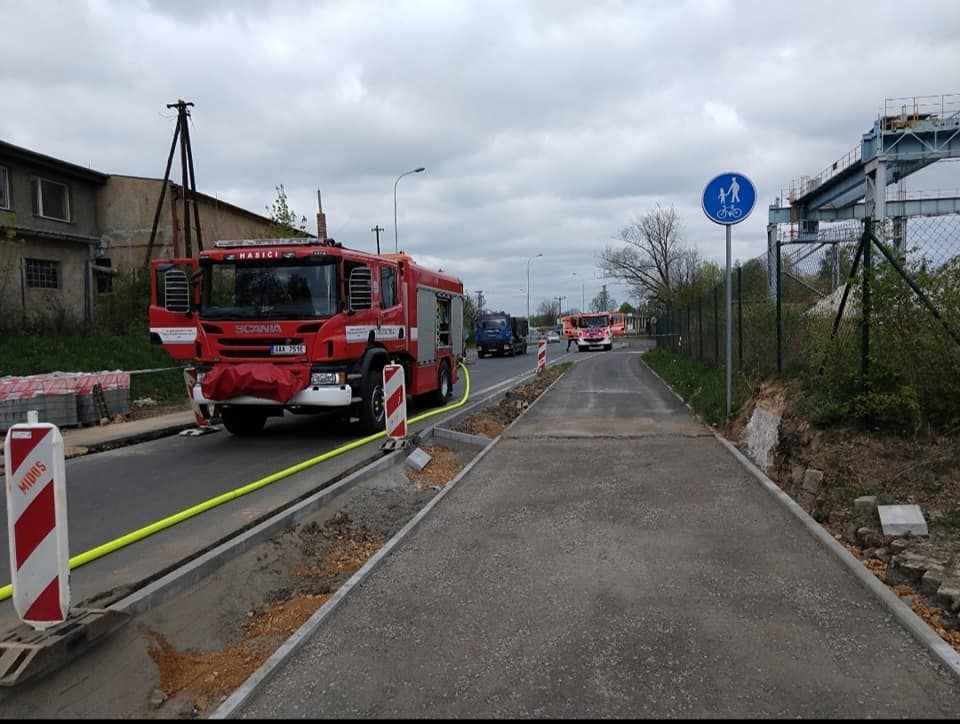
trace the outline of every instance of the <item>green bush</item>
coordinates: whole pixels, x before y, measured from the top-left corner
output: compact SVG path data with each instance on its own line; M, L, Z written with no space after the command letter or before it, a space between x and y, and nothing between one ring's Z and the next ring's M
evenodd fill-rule
M824 391L807 391L796 401L797 411L814 425L821 428L826 428L842 422L849 417L851 404L847 399L839 399Z
M722 424L726 419L726 386L723 368L703 363L699 361L676 355L664 349L654 348L644 353L643 360L709 424ZM735 375L731 412L736 413L743 399L749 394L749 386L743 375Z
M801 373L821 424L829 424L832 418L841 416L844 405L860 420L872 427L899 432L915 432L925 426L932 429L943 429L960 423L960 346L944 328L944 323L960 331L960 260L956 259L934 271L917 264L908 271L942 315L943 321L938 320L891 265L885 261L877 263L872 273L870 334L869 377L862 381L862 291L860 287L852 288L848 300L851 317L843 321L835 338L831 338L833 320L824 318L809 325L805 362Z
M883 430L916 433L921 421L921 408L915 392L910 386L903 386L897 393L881 392L871 392L856 396L852 403L852 410L858 419L867 425Z

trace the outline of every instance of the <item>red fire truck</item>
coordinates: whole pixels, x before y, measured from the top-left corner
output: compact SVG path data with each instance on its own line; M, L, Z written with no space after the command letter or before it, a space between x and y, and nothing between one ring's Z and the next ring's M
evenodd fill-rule
M612 349L613 343L613 334L611 314L606 312L599 312L595 313L586 313L579 316L579 332L577 340L578 351L583 351L598 347L608 351Z
M463 345L463 284L455 277L421 267L404 253L376 255L348 249L331 239L291 238L220 241L196 258L154 260L151 264L151 300L149 315L151 341L162 345L174 359L195 362L192 401L205 417L218 417L230 433L241 435L259 433L268 417L339 409L346 418L356 417L367 434L386 429L381 370L386 363L403 364L407 392L431 404L443 404L449 399Z

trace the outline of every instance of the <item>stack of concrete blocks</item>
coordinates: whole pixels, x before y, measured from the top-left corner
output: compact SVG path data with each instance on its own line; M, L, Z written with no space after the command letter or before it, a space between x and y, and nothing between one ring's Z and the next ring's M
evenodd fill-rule
M98 373L98 380L102 387L108 409L111 415L127 415L130 411L130 372L117 371L106 371Z
M93 390L96 380L96 373L78 373L76 383L77 397L76 397L78 420L79 424L83 425L99 423L100 419L94 399Z
M109 415L126 414L130 411L129 398L130 375L123 371L91 373L65 373L59 372L21 377L0 377L0 431L5 431L15 424L27 422L27 411L36 410L40 421L51 423L60 427L68 427L88 423L99 422L100 418L94 402L93 389L95 384L100 384Z
M130 373L120 371L103 371L92 373L77 373L76 378L77 402L78 419L80 424L98 423L100 419L94 396L94 387L99 384L103 393L108 415L126 414L130 412L129 390L130 386Z
M69 426L77 424L76 394L69 376L56 373L46 375L36 375L24 377L8 377L0 378L0 396L2 415L0 419L0 429L5 430L17 423L26 423L28 410L37 410L39 421L52 423L58 426Z

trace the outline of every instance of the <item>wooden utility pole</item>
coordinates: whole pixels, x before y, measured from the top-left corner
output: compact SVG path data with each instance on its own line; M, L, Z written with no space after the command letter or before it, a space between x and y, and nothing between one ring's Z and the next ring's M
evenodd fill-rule
M376 233L376 246L378 256L381 252L380 247L380 240L379 238L380 232L384 231L384 228L377 225L370 230Z
M188 119L190 115L188 108L195 104L179 100L175 103L167 104L166 108L177 108L178 117L168 157L143 268L149 267L158 229L160 216L170 175L172 164L178 141L180 142L180 154L183 202L184 254L189 257L193 256L191 223L189 207L189 202L193 202L193 223L195 227L198 251L202 251L203 247L198 207L196 201L196 186L193 157L189 134Z

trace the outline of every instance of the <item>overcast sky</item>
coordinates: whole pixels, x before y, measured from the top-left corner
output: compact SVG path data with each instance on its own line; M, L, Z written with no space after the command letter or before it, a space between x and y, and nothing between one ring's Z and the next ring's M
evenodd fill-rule
M0 65L0 139L108 173L162 177L176 119L166 105L180 98L193 102L191 134L199 190L264 215L283 183L292 208L315 230L316 192L321 189L329 234L350 247L375 250L374 225L380 225L383 250L394 248L394 184L403 172L424 165L426 172L403 177L396 186L399 246L419 261L457 274L468 291L483 290L489 306L525 314L528 267L532 313L543 300L563 294L575 307L600 291L595 257L629 221L659 204L674 205L682 216L684 241L709 259L724 263L724 229L707 221L699 205L707 180L730 169L747 175L758 188L758 204L751 216L733 228L734 259L747 260L765 250L767 207L792 180L815 175L857 145L890 97L960 94L960 2L711 0L644 2L465 0L458 2L199 0L0 0L4 60ZM960 188L960 163L942 163L903 182L906 189ZM609 292L624 302L625 290L611 283Z

